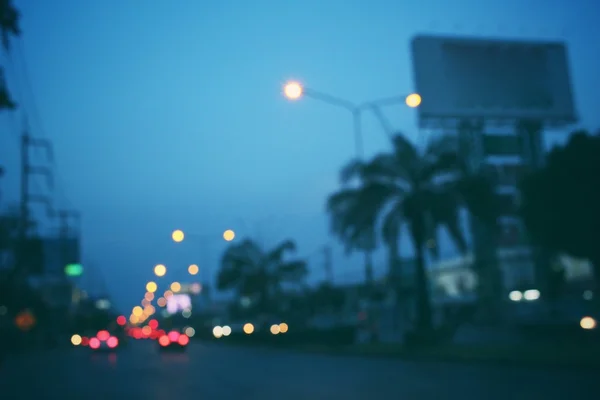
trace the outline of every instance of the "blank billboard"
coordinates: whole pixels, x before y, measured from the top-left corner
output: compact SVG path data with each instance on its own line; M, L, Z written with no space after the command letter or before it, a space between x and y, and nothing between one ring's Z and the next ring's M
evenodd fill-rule
M427 126L445 119L484 118L511 123L517 120L534 120L553 125L565 125L576 121L576 113L573 101L566 47L563 43L549 42L529 42L429 36L416 36L412 42L413 65L416 90L422 97L422 103L418 109L421 126Z

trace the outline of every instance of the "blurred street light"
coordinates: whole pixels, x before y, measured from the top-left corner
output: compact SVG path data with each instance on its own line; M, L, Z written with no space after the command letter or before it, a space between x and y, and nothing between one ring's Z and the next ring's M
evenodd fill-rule
M172 237L173 241L178 243L183 241L185 236L182 230L176 230L172 232Z
M151 281L146 284L146 288L147 292L153 293L156 292L157 288L157 284L155 282Z
M157 301L157 305L160 307L165 307L167 303L166 299L164 297L160 297Z
M132 315L139 318L139 317L143 315L143 309L139 306L135 306L132 310Z
M283 91L284 96L290 100L296 101L306 96L346 110L352 113L356 156L359 160L363 158L363 143L361 121L361 116L363 111L369 110L373 111L384 128L388 137L394 133L390 131L387 123L380 110L381 107L389 105L403 103L409 107L415 108L420 105L422 100L420 94L412 93L407 95L390 97L362 103L355 103L321 92L306 87L297 81L289 81L284 84Z
M159 264L154 267L154 274L158 277L162 277L166 274L167 270L165 266L163 264Z
M197 275L199 271L199 269L198 265L194 264L193 264L188 267L188 271L190 275Z
M229 242L233 240L235 237L235 233L233 230L227 229L223 234L223 236L224 240Z
M147 292L144 297L146 298L144 299L150 302L154 299L155 296L154 293L150 292Z
M299 82L295 81L288 81L284 86L284 93L287 98L291 100L297 100L301 98L303 94L303 88L301 84Z
M253 324L249 323L245 323L247 324L244 324L243 329L244 333L248 334L249 335L253 333L254 332L254 328Z
M173 282L170 286L170 288L173 293L177 293L178 292L181 290L181 284L178 282Z

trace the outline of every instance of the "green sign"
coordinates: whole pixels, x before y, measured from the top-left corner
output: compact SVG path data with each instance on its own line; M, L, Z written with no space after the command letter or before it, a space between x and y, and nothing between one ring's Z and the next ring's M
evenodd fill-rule
M83 272L83 266L80 264L68 264L65 268L65 274L70 277L74 277L81 276Z

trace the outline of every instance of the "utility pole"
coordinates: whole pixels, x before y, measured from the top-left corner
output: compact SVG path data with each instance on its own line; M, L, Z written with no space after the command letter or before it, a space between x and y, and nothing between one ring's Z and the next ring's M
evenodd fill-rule
M332 251L331 246L327 245L323 248L324 263L324 267L326 274L326 278L329 284L333 284L334 278L333 274L332 255Z
M27 122L25 121L23 131L21 137L21 171L20 194L20 213L19 236L18 268L23 277L26 277L30 266L28 265L26 244L29 233L31 222L29 210L30 204L35 203L43 204L46 208L47 213L50 217L54 216L50 197L44 195L31 193L30 184L30 177L33 175L42 175L46 180L48 186L51 190L53 187L52 171L49 167L35 166L31 165L30 152L31 148L39 148L43 149L49 162L53 161L53 155L51 143L47 140L30 137Z
M59 238L61 245L61 259L63 269L68 264L75 261L79 263L80 260L72 260L68 258L71 256L79 257L79 255L73 255L69 254L68 243L72 236L80 234L80 229L72 233L69 223L71 219L75 220L79 229L80 225L80 216L79 212L72 210L59 210L57 214L59 221Z

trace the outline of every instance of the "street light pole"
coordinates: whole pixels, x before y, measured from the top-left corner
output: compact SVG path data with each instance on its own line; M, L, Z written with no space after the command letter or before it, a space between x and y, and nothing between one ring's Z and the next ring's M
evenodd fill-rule
M297 100L304 96L312 98L349 111L352 115L355 149L357 159L362 160L364 156L362 129L362 113L370 109L380 121L387 135L391 135L380 109L381 107L395 104L404 103L409 107L414 108L418 107L421 103L421 97L415 93L403 96L394 96L361 103L354 103L338 97L306 87L297 82L292 81L287 83L284 87L284 93L287 98L291 100Z

